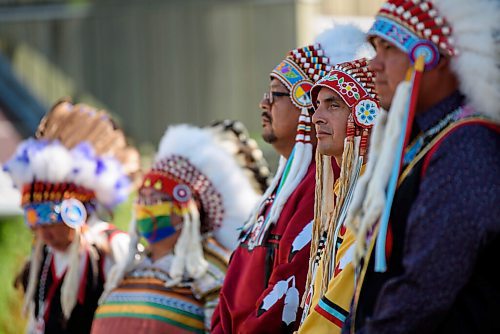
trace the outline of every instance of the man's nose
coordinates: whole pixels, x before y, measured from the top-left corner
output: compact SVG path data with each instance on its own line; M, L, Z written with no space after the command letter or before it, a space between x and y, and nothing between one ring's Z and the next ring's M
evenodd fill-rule
M259 108L265 110L270 110L271 108L271 106L268 95L266 94L264 94L264 95L260 102L259 103Z
M321 107L318 107L315 111L312 116L312 120L313 124L324 124L325 122L323 116L322 118L323 112Z
M384 68L382 60L380 55L377 52L377 55L369 62L368 66L369 70L370 70L376 73L379 72L383 71Z

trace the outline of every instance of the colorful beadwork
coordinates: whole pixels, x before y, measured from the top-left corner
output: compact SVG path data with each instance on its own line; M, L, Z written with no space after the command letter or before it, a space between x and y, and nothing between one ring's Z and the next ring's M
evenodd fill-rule
M175 203L182 207L187 207L189 200L195 195L200 201L207 219L202 225L202 233L217 229L221 224L224 218L224 212L221 194L215 188L209 179L203 174L184 157L176 155L172 155L166 159L156 162L153 167L150 173L147 174L141 188L153 188L171 196ZM159 190L154 187L158 185Z
M39 203L31 203L24 206L24 217L25 222L28 227L33 228L36 226L54 224L63 222L60 212L60 202L43 202Z
M25 205L29 203L56 202L60 202L67 198L73 198L77 199L81 202L85 203L95 199L95 195L93 191L81 186L79 186L73 183L56 183L36 181L36 182L25 184L22 190L22 205Z
M379 109L377 101L371 98L365 98L357 102L354 108L354 119L357 125L364 127L372 127L374 124L379 111Z
M312 100L316 108L316 100L322 86L335 91L352 110L353 118L357 125L363 128L372 128L379 113L379 105L376 99L375 86L373 81L375 74L368 67L368 63L366 59L360 59L350 62L342 63L335 66L333 70L315 84L311 91Z
M327 73L331 68L329 64L329 58L324 56L324 52L319 44L315 44L300 48L291 50L285 59L271 72L271 76L276 78L282 82L291 92L290 97L295 106L302 108L312 108L312 101L310 97L310 92L315 81Z
M289 59L285 59L272 71L284 85L290 90L292 102L299 108L310 108L312 104L309 93L312 86L312 84L306 73L303 72L301 68Z
M419 53L425 52L426 56L426 69L431 67L439 60L439 53L449 56L457 55L457 51L453 45L453 41L450 35L452 31L447 21L440 15L431 1L390 0L383 5L378 14L373 25L367 34L370 36L378 36L387 40L395 45L410 56L414 62ZM421 45L425 45L423 49Z
M64 223L73 229L81 226L86 222L87 216L87 211L83 203L73 198L72 198L61 201L55 201L35 202L24 205L24 212L25 222L28 227L33 228L37 226L54 224L59 223Z

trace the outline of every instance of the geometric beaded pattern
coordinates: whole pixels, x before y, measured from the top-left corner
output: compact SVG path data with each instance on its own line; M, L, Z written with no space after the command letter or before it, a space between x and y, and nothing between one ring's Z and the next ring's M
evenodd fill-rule
M432 42L444 55L453 56L457 54L457 51L453 44L453 40L451 36L452 30L449 24L444 17L440 16L437 10L430 0L390 0L382 6L377 15L374 23L367 35L378 36L388 40L393 43L406 53L410 53L415 45L421 41L426 40Z
M289 89L292 102L299 108L312 108L312 103L310 96L310 91L314 83L323 76L327 74L332 68L329 64L329 59L321 48L320 44L315 44L291 50L284 60L273 69L271 76L278 79Z
M310 143L311 143L311 128L312 130L311 121L311 117L308 115L301 114L299 117L299 121L296 135L295 142Z
M224 217L224 208L221 194L216 190L211 181L185 158L177 155L172 155L167 158L157 162L153 165L152 172L163 172L166 177L171 177L177 182L181 182L186 184L201 202L202 210L205 215L203 220L201 229L203 233L215 230L220 227Z

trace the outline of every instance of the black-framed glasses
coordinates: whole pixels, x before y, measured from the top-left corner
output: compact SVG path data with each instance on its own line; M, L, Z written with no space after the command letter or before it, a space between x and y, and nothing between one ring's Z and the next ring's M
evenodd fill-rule
M272 91L268 93L264 93L264 99L267 99L271 105L273 104L276 98L287 96L289 97L291 93L287 93L281 92Z

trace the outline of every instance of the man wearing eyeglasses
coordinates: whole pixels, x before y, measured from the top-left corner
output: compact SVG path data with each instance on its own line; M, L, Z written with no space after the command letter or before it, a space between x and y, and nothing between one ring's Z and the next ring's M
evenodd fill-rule
M341 62L345 52L337 56L339 39L345 39L345 35L336 28L319 35L319 43L290 51L285 59L271 72L270 90L259 103L262 113L262 136L281 156L277 173L253 214L243 228L240 238L240 245L233 254L220 296L220 300L212 321L212 333L290 333L297 329L301 315L300 300L303 295L308 268L314 209L315 173L314 151L316 146L316 139L311 120L312 106L310 91L314 83L330 70L332 61ZM327 50L324 46L335 46L336 50ZM338 167L334 168L338 176Z
M265 93L260 105L262 112L261 116L262 124L262 137L267 143L272 144L276 151L281 155L288 158L295 144L295 139L298 117L300 114L300 110L292 104L290 97L289 99L290 94L287 87L277 79L273 78L270 84L270 93Z

